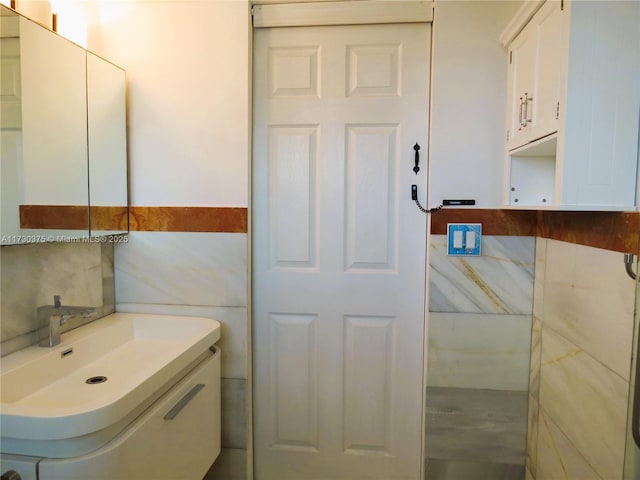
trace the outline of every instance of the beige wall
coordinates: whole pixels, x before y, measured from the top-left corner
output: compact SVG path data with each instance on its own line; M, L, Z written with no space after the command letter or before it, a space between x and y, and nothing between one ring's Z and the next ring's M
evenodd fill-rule
M520 6L521 1L470 1L440 0L435 3L434 24L430 153L430 188L429 201L431 208L440 205L443 199L475 199L479 208L499 208L502 204L504 150L506 106L506 86L507 64L506 51L499 42L499 35Z
M250 23L248 2L243 0L171 1L132 1L105 2L100 6L99 29L89 36L88 47L127 70L128 90L128 120L131 204L151 206L247 206L249 186L250 77L249 60Z

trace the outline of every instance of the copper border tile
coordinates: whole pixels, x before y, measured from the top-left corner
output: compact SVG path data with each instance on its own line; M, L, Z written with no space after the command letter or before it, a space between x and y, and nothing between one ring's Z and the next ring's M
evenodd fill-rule
M638 254L638 240L640 229L640 213L636 212L562 212L540 211L539 215L538 228L538 236L589 246L610 250Z
M84 230L89 230L89 213L88 206L76 205L19 205L20 225L21 228L34 229Z
M482 223L484 235L536 236L622 252L638 253L640 228L640 212L568 212L489 209L452 209L446 208L431 214L431 234L446 234L446 223ZM129 210L129 226L132 231L212 232L233 233L248 233L248 211L246 207L157 207L131 206ZM22 228L88 230L88 206L77 206L20 205L20 223ZM95 230L126 230L126 207L93 207L91 220Z
M537 224L536 212L532 211L487 209L456 209L444 208L433 213L431 219L431 234L447 234L447 223L482 223L482 233L488 235L529 236L536 236Z
M131 231L160 231L183 232L210 232L233 233L248 233L248 213L246 207L166 207L130 206L129 211L129 225Z
M128 231L128 207L124 206L100 206L92 205L90 208L90 223L92 231Z
M536 236L621 252L639 253L640 212L591 212L537 211L490 209L450 209L446 208L431 214L431 234L446 234L446 223L483 223L483 234L490 235L525 236Z

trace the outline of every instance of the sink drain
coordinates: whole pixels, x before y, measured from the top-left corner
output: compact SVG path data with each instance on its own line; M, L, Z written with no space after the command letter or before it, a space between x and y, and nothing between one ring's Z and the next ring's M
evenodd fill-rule
M88 384L98 384L103 383L107 381L107 377L103 376L95 376L87 379L86 382Z

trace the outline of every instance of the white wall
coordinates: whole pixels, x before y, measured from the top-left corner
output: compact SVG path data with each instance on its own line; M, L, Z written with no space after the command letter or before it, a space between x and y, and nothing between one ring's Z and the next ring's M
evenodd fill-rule
M129 144L131 201L132 205L217 206L248 206L250 94L250 40L249 5L247 0L131 1L105 2L100 5L99 28L88 27L88 48L127 69L129 88ZM430 205L435 206L445 198L474 198L480 208L500 208L502 200L506 90L506 52L500 44L499 35L520 5L522 1L437 0L435 9L432 95Z
M132 0L101 3L98 28L89 28L88 48L116 63L127 71L130 179L131 205L161 206L248 206L249 150L249 6L246 0L154 1Z
M506 52L499 42L499 35L520 6L521 1L472 1L438 0L435 7L433 52L430 172L430 188L429 203L431 207L439 205L443 199L475 199L477 207L498 209L502 204L507 61Z

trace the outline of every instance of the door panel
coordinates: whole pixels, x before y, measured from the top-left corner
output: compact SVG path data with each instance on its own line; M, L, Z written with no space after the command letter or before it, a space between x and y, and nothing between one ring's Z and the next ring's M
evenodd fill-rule
M411 200L410 184L418 184L421 197L425 194L427 163L416 176L413 171L415 142L427 153L430 30L428 24L256 29L254 45L253 279L254 345L254 467L256 480L351 479L419 479L422 442L423 340L424 336L426 219Z
M397 213L395 206L396 189L394 168L398 163L397 141L398 125L347 125L346 166L345 194L346 198L345 226L346 268L347 272L359 269L369 269L393 271L396 267L395 252L398 232Z
M317 376L316 325L317 315L307 314L286 314L271 313L269 316L271 361L270 370L271 376L269 402L271 410L268 414L272 423L272 436L271 443L274 448L317 451L318 445L318 416L317 399L318 393Z
M318 126L297 126L271 126L269 133L271 149L268 159L269 183L269 196L267 205L269 218L270 264L271 268L316 268L317 231L315 223L317 208L315 195L317 143Z

